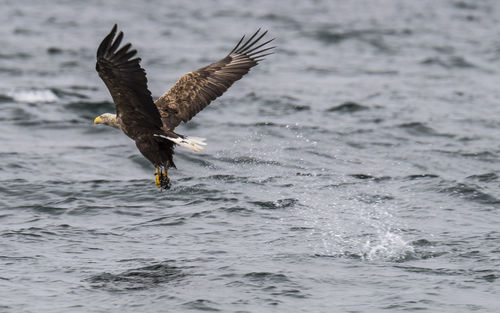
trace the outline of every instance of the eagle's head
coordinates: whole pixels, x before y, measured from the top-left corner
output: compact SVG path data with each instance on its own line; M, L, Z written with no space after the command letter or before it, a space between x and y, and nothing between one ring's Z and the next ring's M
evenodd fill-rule
M94 125L101 124L103 124L117 128L120 128L120 126L118 122L115 114L107 113L105 113L99 116L94 119Z

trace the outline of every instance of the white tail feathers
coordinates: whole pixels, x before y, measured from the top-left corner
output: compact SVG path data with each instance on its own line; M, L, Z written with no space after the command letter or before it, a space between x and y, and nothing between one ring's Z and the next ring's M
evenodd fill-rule
M204 149L203 145L204 146L208 144L205 143L206 138L194 137L186 137L182 138L182 137L175 138L157 134L154 135L154 136L163 138L171 141L179 145L187 148L193 151L198 152Z

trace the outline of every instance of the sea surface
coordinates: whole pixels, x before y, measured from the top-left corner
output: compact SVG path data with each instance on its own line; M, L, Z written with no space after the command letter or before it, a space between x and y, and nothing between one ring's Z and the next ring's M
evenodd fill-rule
M500 312L500 1L400 1L396 0L314 1L120 1L116 0L58 1L1 0L0 17L0 313L53 312ZM91 123L98 114L115 111L109 93L95 71L95 49L115 22L140 54L154 98L166 91L181 75L224 57L242 36L263 27L276 39L277 50L187 124L176 128L182 134L207 138L208 147L198 154L177 147L175 159L178 169L169 170L173 189L160 192L154 185L154 167L140 155L133 142L118 130Z

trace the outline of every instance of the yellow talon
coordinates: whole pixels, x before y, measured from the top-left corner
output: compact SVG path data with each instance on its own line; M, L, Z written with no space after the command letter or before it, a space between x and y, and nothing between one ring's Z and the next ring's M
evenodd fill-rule
M159 188L161 188L160 177L161 176L157 175L155 177L155 185Z
M161 188L161 184L159 172L159 168L157 165L155 173L155 185L159 188Z
M155 184L158 188L169 189L170 189L171 185L170 179L167 175L167 170L169 170L165 168L164 171L160 171L160 169L157 165L156 167L155 176Z

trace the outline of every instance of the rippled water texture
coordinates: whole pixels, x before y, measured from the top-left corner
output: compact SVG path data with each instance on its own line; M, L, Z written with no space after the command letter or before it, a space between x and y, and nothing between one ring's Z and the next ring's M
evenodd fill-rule
M56 1L3 0L0 15L0 312L154 312L212 311L233 312L494 312L499 308L500 244L500 86L500 5L498 1L277 1ZM188 124L177 128L180 133L207 138L208 148L197 155L178 147L175 158L178 169L170 172L174 188L160 193L154 185L153 167L139 154L133 142L115 129L91 125L94 116L115 110L110 97L94 70L96 46L116 21L140 53L154 97L160 96L180 75L223 57L244 33L250 34L260 27L270 30L280 48Z

